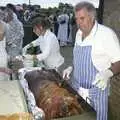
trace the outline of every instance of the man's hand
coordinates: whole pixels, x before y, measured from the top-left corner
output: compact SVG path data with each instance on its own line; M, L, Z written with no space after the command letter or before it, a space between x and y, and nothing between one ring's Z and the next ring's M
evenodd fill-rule
M112 71L108 69L107 70L100 72L96 74L95 81L94 80L92 84L99 88L103 90L106 90L104 89L108 86L110 79L110 77L114 76L113 75Z
M72 71L72 66L70 66L64 70L63 73L63 79L67 80L70 79L70 75Z
M77 91L80 96L84 98L83 99L89 103L90 105L89 96L89 89L87 89L80 87L78 91Z

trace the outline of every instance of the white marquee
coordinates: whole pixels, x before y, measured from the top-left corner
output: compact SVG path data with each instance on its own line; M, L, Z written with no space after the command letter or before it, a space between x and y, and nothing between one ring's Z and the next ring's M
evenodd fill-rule
M5 6L6 4L11 3L16 5L17 4L23 4L24 3L29 4L30 1L30 4L34 5L37 4L42 6L40 7L50 7L59 6L57 5L61 2L64 3L68 3L74 5L79 2L82 1L87 1L92 3L92 5L93 3L96 8L100 7L99 6L99 0L1 0L0 3L1 6Z

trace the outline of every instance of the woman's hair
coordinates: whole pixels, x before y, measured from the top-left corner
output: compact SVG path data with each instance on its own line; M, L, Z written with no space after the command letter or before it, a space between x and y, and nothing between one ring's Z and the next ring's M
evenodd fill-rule
M74 10L77 12L78 11L85 8L88 12L89 14L93 19L94 21L96 18L96 8L93 6L94 5L88 2L81 2L76 5Z
M13 11L11 9L7 8L4 10L5 17L4 18L5 23L6 22L11 22L9 21L13 20Z
M4 20L5 14L4 16L4 12L0 9L0 20Z
M11 10L15 13L17 13L17 11L14 5L10 3L9 2L6 6L6 8L12 9Z
M33 19L32 24L33 27L41 25L43 28L44 29L49 29L51 26L49 19L46 17L37 17Z

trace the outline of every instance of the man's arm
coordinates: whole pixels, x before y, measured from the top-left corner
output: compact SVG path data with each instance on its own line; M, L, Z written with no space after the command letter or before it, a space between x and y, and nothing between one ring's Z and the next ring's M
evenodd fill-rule
M104 89L108 86L110 79L112 76L120 73L120 61L116 61L118 62L112 63L110 68L105 70L105 71L100 72L97 74L96 75L95 81L93 82L93 86L94 85L99 88L103 90L106 90Z

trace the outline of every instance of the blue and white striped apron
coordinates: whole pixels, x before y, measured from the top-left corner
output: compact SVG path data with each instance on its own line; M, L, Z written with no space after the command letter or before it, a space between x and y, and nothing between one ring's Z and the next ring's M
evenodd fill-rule
M76 91L78 91L79 87L82 87L86 89L89 89L89 97L92 102L91 101L91 105L95 110L97 114L97 119L95 120L107 120L108 104L108 88L107 88L103 91L96 87L92 85L92 83L95 79L96 73L98 72L94 65L93 64L91 56L91 52L92 46L75 46L73 52L73 56L74 72L74 79L72 83L72 84Z

